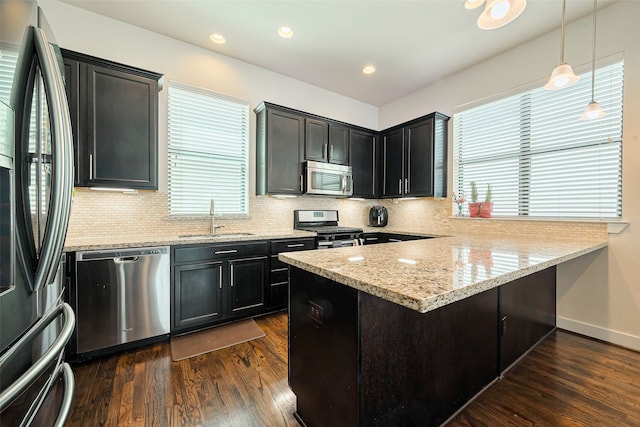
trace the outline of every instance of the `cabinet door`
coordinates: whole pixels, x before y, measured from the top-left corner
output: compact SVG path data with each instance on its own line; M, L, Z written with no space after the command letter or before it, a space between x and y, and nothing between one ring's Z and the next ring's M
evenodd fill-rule
M377 198L377 175L376 134L351 129L350 133L349 150L353 176L353 197Z
M267 256L262 256L253 258L230 260L229 263L230 274L229 295L229 314L235 316L245 314L248 312L260 311L264 304L264 291L267 274Z
M79 169L80 164L79 159L84 156L83 147L78 144L78 137L84 129L84 123L81 122L79 117L80 107L79 93L80 81L80 62L76 60L68 58L64 58L65 84L65 88L71 119L73 137L74 155L74 185L78 186L81 182L81 174L85 172ZM82 178L86 180L86 175Z
M556 268L552 267L515 280L499 287L500 344L499 359L499 369L501 373L528 351L533 346L555 328L556 324Z
M404 194L408 196L433 196L433 120L429 119L406 127L404 132L405 144L405 165L404 188Z
M382 197L398 197L402 195L404 186L403 177L403 129L396 129L383 134L382 136L383 150L383 174Z
M222 317L222 296L223 262L211 262L207 263L178 266L174 267L172 330L177 330L197 326L205 326L213 323Z
M307 118L305 121L305 159L309 160L325 162L328 160L328 126L327 122Z
M89 171L87 183L90 186L111 186L125 188L157 189L157 84L155 80L113 69L91 64L83 64L86 70L87 86L84 91L86 95L86 115L87 125L86 152Z
M349 129L345 126L333 123L329 123L328 158L330 163L345 165L350 165L349 146Z
M273 110L267 110L267 139L266 143L267 151L267 194L302 194L302 171L304 131L304 117L295 114Z

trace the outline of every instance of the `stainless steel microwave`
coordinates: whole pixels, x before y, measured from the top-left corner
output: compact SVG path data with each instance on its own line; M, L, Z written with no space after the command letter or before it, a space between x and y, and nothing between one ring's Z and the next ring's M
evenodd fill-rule
M338 165L311 161L306 161L305 174L306 180L305 182L306 194L317 195L327 195L332 196L347 197L353 195L353 185L352 170L351 166Z

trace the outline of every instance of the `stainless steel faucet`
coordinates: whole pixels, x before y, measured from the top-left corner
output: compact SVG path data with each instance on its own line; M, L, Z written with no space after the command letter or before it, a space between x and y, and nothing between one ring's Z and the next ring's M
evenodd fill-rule
M214 199L211 199L210 204L210 218L211 222L210 227L210 233L212 236L215 232L215 228L214 203Z
M215 234L215 229L225 227L222 225L215 225L214 203L214 199L211 199L210 206L210 218L211 222L210 227L210 234L213 235Z

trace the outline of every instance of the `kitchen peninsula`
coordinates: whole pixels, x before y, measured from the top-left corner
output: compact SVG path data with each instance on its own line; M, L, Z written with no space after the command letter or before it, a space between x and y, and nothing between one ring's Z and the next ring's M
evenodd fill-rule
M607 246L605 240L565 241L478 237L449 237L320 251L308 251L280 254L278 259L291 265L289 305L289 383L297 398L296 416L307 426L441 425L555 328L556 308L556 265Z

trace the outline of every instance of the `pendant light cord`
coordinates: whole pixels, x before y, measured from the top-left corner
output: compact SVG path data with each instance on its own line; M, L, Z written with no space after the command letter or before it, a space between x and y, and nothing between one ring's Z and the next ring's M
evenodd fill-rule
M566 4L566 0L563 0L562 14L561 29L561 58L560 63L563 64L564 62L564 53L565 31L565 16Z
M595 101L594 95L595 85L595 60L596 56L595 52L596 48L596 20L597 0L594 0L593 15L593 29L592 52L592 74L591 91L592 93L591 102Z

